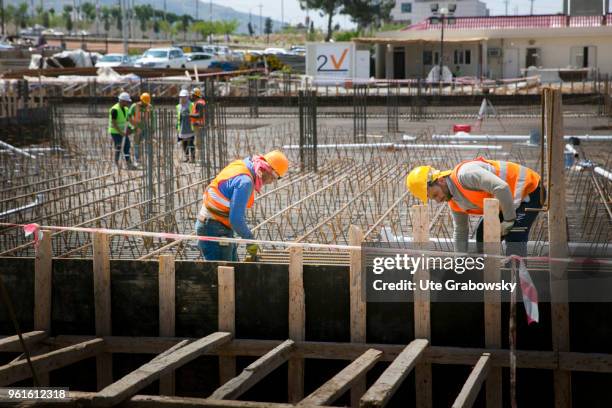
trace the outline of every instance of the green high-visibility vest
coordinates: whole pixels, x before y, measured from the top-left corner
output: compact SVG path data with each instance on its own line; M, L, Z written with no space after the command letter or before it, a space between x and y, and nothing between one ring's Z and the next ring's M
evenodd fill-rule
M180 103L176 105L177 121L177 130L180 134L181 130L181 105ZM189 101L189 112L192 113L193 109L193 102ZM191 128L192 132L194 130L193 125L191 122L190 118L186 119L190 121Z
M123 108L121 107L119 102L118 102L110 108L109 113L109 124L108 129L109 133L122 134L125 132L127 121L127 115ZM112 113L113 109L117 111L117 117L115 121L120 130L115 129L113 125Z

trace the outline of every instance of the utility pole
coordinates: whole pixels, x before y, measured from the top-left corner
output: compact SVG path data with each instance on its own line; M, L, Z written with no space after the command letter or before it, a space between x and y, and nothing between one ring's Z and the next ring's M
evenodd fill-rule
M284 0L281 0L281 31L283 30L284 26Z
M4 0L0 0L0 10L1 28L1 33L4 37L5 31L5 17Z
M167 21L167 5L166 0L164 0L163 4L163 8L164 16L163 15L164 21Z
M264 6L260 3L258 6L260 11L259 16L259 26L260 35L264 34L263 33L262 13L262 7Z
M507 17L508 13L509 0L504 0L505 6L505 14Z
M209 5L209 19L211 23L213 20L213 5L212 0L210 0Z
M121 10L120 10L122 18L122 25L121 29L123 41L123 52L126 56L127 55L129 50L128 43L127 34L126 13L126 8L125 1L128 1L126 0L120 0L120 2Z
M199 0L195 0L195 20L198 20L199 18Z
M530 15L533 15L533 12L534 0L530 0Z

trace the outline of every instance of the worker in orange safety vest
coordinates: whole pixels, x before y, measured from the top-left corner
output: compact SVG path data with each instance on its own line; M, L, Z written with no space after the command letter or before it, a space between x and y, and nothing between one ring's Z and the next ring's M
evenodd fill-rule
M542 195L541 177L537 172L514 162L491 160L480 157L475 159L463 161L450 170L440 171L430 166L418 166L409 173L406 179L406 185L413 194L426 205L428 198L438 202L447 202L451 210L454 226L453 240L456 252L468 252L468 215L483 215L484 198L498 198L500 207L501 234L507 245L507 252L523 256L527 255L527 243L530 229L538 214L538 211L528 211L529 208L540 208ZM483 230L483 220L481 219L477 229L476 237L478 253L482 252Z
M253 205L256 191L258 194L262 187L275 181L287 173L289 164L287 157L281 151L275 150L263 155L256 155L232 162L221 171L206 188L203 194L203 201L195 227L197 235L202 236L227 237L233 237L235 232L243 239L253 239L253 235L245 220L245 211ZM215 260L238 261L236 244L202 240L197 242L204 258L208 260ZM247 251L250 260L256 260L260 248L255 244L248 244Z

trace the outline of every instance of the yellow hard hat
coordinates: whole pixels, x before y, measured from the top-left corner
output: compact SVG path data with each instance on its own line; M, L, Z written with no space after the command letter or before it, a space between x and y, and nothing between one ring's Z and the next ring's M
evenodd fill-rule
M146 93L142 93L140 97L141 102L142 102L148 105L151 101L151 97L149 93L145 92Z
M191 94L197 97L201 97L201 92L200 88L196 87L192 89Z
M265 160L276 172L281 178L287 173L289 164L288 160L284 153L278 150L275 150L268 153L263 156Z
M427 192L428 183L432 182L442 177L448 176L452 171L450 170L440 171L430 166L426 165L424 166L418 166L410 171L406 178L406 185L409 191L416 197L426 205L428 197Z

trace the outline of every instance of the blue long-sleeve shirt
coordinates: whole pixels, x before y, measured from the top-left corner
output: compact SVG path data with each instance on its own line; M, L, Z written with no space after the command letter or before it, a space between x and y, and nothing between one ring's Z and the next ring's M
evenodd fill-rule
M245 220L245 212L247 203L254 188L252 178L243 174L227 180L219 184L218 188L222 194L230 199L230 209L229 220L234 231L241 237L245 239L253 239L253 235ZM254 179L255 175L253 164L250 158L245 158L244 161L250 171Z

